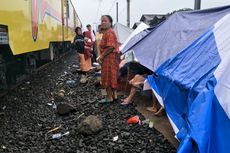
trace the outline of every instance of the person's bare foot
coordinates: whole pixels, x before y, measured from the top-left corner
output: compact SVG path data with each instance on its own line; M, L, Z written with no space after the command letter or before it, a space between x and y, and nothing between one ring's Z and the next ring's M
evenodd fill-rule
M157 112L157 108L155 107L147 107L146 109L151 112L156 113Z
M128 96L126 99L125 97L124 101L123 99L121 104L123 105L127 105L133 102L131 100Z
M159 117L163 116L164 114L164 108L162 107L155 113L153 114Z

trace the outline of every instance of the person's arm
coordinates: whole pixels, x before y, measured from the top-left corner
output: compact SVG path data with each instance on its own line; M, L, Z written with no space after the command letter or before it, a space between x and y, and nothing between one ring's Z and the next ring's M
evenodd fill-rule
M107 47L105 51L102 53L104 54L102 54L97 58L97 62L100 64L102 64L103 61L106 57L107 56L114 51L114 47Z
M91 47L85 45L84 48L87 50L91 50Z
M102 63L105 58L111 53L115 51L116 43L116 38L115 34L110 32L111 33L104 33L104 34L103 36L105 40L104 41L104 46L106 46L106 49L105 47L103 52L98 59L99 59L99 63Z
M107 47L106 49L101 56L101 57L102 62L104 58L114 51L115 48L113 47Z

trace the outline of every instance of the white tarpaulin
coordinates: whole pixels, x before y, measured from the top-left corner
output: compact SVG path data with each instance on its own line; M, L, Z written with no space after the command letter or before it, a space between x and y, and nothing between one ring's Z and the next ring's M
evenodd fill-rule
M117 37L119 43L122 44L126 41L126 39L130 36L133 31L134 30L126 26L119 23L116 23L113 28L114 31Z
M120 47L121 52L123 49L130 40L136 35L142 31L150 27L146 24L142 22L138 25L138 26L132 33L125 41Z

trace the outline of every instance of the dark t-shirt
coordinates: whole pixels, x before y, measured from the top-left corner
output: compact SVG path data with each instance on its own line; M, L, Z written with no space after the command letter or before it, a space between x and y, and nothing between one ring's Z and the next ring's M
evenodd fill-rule
M84 37L81 35L77 35L76 37L75 35L74 41L75 49L76 49L78 53L83 54L84 52Z

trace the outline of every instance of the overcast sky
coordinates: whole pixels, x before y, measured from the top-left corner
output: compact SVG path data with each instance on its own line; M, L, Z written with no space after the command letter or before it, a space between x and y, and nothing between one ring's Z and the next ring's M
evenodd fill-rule
M96 24L100 23L100 16L106 14L110 14L113 18L115 22L116 19L116 2L120 3L119 4L119 22L125 25L126 25L126 13L127 15L126 6L126 0L72 0L75 6L77 12L82 22L84 27L85 27L86 24L90 24L94 26L94 28ZM131 2L131 27L132 27L134 23L139 21L143 13L144 14L164 14L183 8L194 8L194 0L130 0ZM230 5L230 0L200 0L202 1L201 6L201 8L207 8L228 5Z

